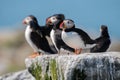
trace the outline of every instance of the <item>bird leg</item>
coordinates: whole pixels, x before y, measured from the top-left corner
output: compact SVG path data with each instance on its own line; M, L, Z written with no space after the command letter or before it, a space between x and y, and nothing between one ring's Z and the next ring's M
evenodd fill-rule
M82 52L82 48L78 49L75 49L75 54L77 55L81 53Z
M58 52L58 55L60 55L60 49Z
M40 53L36 52L32 53L29 57L30 58L34 58L40 55Z

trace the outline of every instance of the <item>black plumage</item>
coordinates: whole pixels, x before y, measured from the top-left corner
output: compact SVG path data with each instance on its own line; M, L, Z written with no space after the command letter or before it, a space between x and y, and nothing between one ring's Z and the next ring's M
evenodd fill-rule
M75 32L79 34L79 37L80 35L84 43L84 45L89 44L94 44L95 42L95 40L91 39L89 35L84 31L81 29L75 28L75 26L69 29L65 29L65 32Z
M105 52L109 47L111 43L110 37L108 31L108 29L106 25L102 25L101 28L101 33L100 37L96 38L95 40L96 46L95 46L92 48L91 48L90 52Z
M64 14L55 14L53 15L48 17L46 20L45 26L41 26L42 29L41 30L42 33L46 36L48 41L50 45L50 47L52 50L53 51L55 52L53 53L57 53L57 51L51 40L50 35L50 33L52 29L54 24L57 20L61 21L65 19L65 18ZM53 20L55 16L56 20Z
M32 15L28 16L26 19L25 17L24 23L27 24L27 27L25 35L26 35L26 39L30 45L34 50L34 51L39 52L43 52L41 53L46 52L53 54L55 53L51 50L51 49L47 40L46 37L42 31L43 31L43 28L38 25L38 22L36 18Z

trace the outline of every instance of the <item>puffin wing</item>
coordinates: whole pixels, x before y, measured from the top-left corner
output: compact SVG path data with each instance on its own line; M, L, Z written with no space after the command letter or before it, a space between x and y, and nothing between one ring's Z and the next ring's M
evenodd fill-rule
M94 44L95 42L95 40L91 39L91 37L84 31L82 29L74 28L74 31L78 33L81 37L85 44L85 45L88 44Z
M48 53L54 54L54 53L51 49L49 44L46 38L43 34L42 35L39 29L38 31L34 32L31 33L31 39L32 39L34 44L41 50L45 51L46 52L50 52Z
M80 48L84 48L84 43L80 35L76 32L72 31L68 32L62 31L62 35L60 36L62 36L62 40L69 46L73 48L79 49Z
M45 32L42 31L45 30L45 29L39 26L38 25L33 23L32 21L30 25L31 25L32 32L31 35L31 39L33 42L38 48L39 49L42 51L42 50L46 52L54 53L50 48L49 44L44 34Z

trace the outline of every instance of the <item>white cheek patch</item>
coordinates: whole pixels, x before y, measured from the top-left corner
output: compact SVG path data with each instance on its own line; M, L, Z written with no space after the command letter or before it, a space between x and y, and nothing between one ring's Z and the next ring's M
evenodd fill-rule
M67 28L71 28L75 25L74 24L73 22L69 22L68 24L68 20L64 22Z
M66 25L70 28L72 28L74 26L71 24Z
M24 20L28 23L33 20L29 17L28 17Z
M51 22L54 23L58 20L54 17L51 17Z
M54 23L58 20L52 20L52 23Z

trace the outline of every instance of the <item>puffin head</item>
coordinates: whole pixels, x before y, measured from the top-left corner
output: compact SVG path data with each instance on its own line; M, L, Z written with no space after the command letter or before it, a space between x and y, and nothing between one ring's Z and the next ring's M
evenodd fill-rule
M105 32L103 31L108 32L108 29L106 25L101 25L100 32Z
M51 16L46 19L46 24L47 26L51 26L56 22L59 20L60 21L64 20L65 18L64 14L55 14Z
M23 20L23 24L30 25L28 24L32 21L36 23L38 23L38 22L35 16L31 15L30 15Z
M70 19L67 19L63 20L64 21L60 24L60 28L63 29L70 29L75 27L74 21Z
M108 31L108 27L105 25L101 25L100 32L101 30L101 36L108 37L110 37Z

